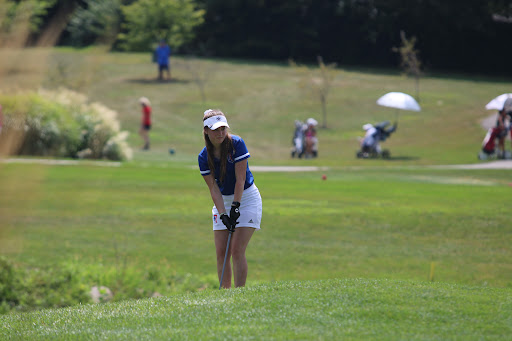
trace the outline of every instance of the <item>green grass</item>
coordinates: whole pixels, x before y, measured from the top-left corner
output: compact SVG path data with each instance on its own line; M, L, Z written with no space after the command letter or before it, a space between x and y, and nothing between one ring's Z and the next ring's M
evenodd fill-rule
M504 339L511 333L512 248L509 200L512 194L510 170L462 170L433 168L428 165L475 163L484 131L479 121L490 114L483 109L489 100L510 89L511 81L459 75L428 75L421 80L421 113L400 112L398 131L382 145L392 151L392 160L359 160L354 157L363 123L395 118L396 111L375 105L376 98L389 91L413 92L413 81L388 70L341 69L328 98L328 129L319 129L320 157L313 160L289 159L294 120L314 117L320 121L319 104L297 88L298 75L285 65L245 63L222 60L198 60L196 66L213 69L206 91L207 101L202 104L198 89L183 66L186 58L173 57L174 83L154 83L156 69L147 54L116 54L95 50L49 49L22 53L0 51L3 68L0 91L5 92L62 84L78 90L117 111L124 130L131 131L130 141L135 150L134 160L117 167L102 167L87 163L77 166L0 163L0 253L22 267L35 268L69 266L118 271L125 266L131 277L139 274L133 269L207 279L215 278L215 253L209 215L212 201L197 169L197 155L202 147L201 114L207 108L219 107L225 111L234 132L244 138L251 153L250 165L288 165L329 167L324 171L279 173L253 171L265 205L261 230L255 233L247 251L249 271L247 288L220 292L209 289L187 295L169 291L168 297L0 315L0 338L13 339L287 339ZM149 96L155 109L151 152L138 151L140 110L136 99ZM174 156L168 154L170 146L177 150ZM59 64L66 77L56 71ZM20 66L12 67L16 56Z
M347 169L325 171L329 180L323 181L319 172L299 173L254 173L264 201L263 229L255 234L248 251L251 281L359 277L424 280L429 279L431 262L436 264L435 281L511 288L512 269L508 261L512 255L508 243L512 230L509 223L510 211L501 202L511 195L507 171L443 170L425 168ZM211 200L197 170L192 164L154 164L150 168L138 163L113 168L88 166L76 167L8 164L0 172L3 179L8 179L0 199L4 221L2 244L3 253L20 262L38 267L42 258L46 264L56 264L77 258L84 263L104 262L114 264L120 256L130 265L141 266L163 262L180 273L207 275L215 272L214 248L209 220Z
M0 317L3 327L0 331L0 338L13 340L70 340L79 339L112 340L128 339L133 340L320 340L500 340L507 339L511 333L512 296L509 290L434 283L423 283L407 281L353 279L339 280L317 281L287 281L265 284L229 291L206 291L198 293L101 305L87 305L66 309L48 310L20 315L5 315Z

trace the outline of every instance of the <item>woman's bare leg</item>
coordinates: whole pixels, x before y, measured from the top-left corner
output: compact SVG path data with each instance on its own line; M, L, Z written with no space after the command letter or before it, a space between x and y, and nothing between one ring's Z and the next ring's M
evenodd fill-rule
M249 242L255 230L254 228L246 227L237 227L232 237L231 253L233 258L233 267L235 287L240 287L245 286L248 272L248 267L245 253Z
M231 281L232 271L230 259L233 258L233 267L235 287L245 286L247 277L248 269L245 253L249 242L255 230L254 228L246 227L238 227L232 235L230 247L224 273L224 277L222 283L222 288L231 288ZM226 250L228 235L228 230L216 230L214 233L217 261L217 269L219 281L220 281Z

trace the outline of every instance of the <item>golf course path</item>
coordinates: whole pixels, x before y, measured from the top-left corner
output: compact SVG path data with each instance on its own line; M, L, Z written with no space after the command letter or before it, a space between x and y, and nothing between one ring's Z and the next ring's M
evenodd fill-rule
M448 165L430 166L431 168L446 169L512 169L512 160L496 160L496 161L474 164Z
M251 165L250 167L252 171L259 172L308 172L328 170L329 169L328 167L306 166L261 166Z
M512 169L512 160L496 160L488 162L475 164L446 165L417 166L414 166L415 168L420 167L432 168L441 169ZM251 166L251 170L258 172L303 172L324 171L329 170L329 167L303 166Z
M74 160L46 159L11 158L4 159L0 158L0 163L28 163L35 164L58 165L72 166L77 165L91 165L109 167L120 167L122 163L110 161ZM512 160L496 160L492 161L473 164L447 165L418 166L421 167L443 169L512 169ZM329 167L311 166L262 166L252 165L251 170L258 172L307 172L326 171L330 169Z
M80 165L90 165L112 167L117 167L121 166L121 162L111 161L77 160L55 159L43 159L21 158L10 158L4 159L0 158L0 162L7 163L24 163L33 164L56 165L63 165L67 166Z

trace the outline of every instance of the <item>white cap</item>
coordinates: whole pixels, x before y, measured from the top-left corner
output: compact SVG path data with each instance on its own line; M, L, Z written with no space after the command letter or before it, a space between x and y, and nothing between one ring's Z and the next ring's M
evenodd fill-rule
M204 127L208 127L211 130L215 130L222 126L225 126L229 128L226 117L221 115L217 115L215 116L209 117L208 119L204 120Z
M311 118L310 118L309 119L308 118L306 122L309 126L310 125L316 126L318 123L315 119Z
M362 126L363 130L365 130L365 131L370 129L373 128L373 125L369 123L366 124Z
M145 105L148 106L150 105L150 102L148 98L146 97L141 97L139 100L140 103Z

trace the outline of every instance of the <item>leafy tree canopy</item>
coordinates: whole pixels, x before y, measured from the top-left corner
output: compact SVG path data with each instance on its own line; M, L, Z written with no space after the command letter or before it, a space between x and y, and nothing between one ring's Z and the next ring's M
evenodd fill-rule
M75 12L69 23L68 30L70 34L72 46L84 46L100 41L112 41L118 30L120 24L121 10L121 0L85 0L85 7L79 7Z
M44 19L48 12L55 4L58 0L26 0L22 1L6 0L0 0L0 26L2 30L7 31L13 30L13 25L19 24L20 18L28 18L30 31L35 32L44 24Z
M193 0L139 0L130 5L122 7L122 11L125 17L124 32L119 35L120 45L122 49L136 51L146 51L150 49L153 43L161 39L165 39L173 48L177 48L194 38L194 29L203 23L205 11L202 9L197 9Z

